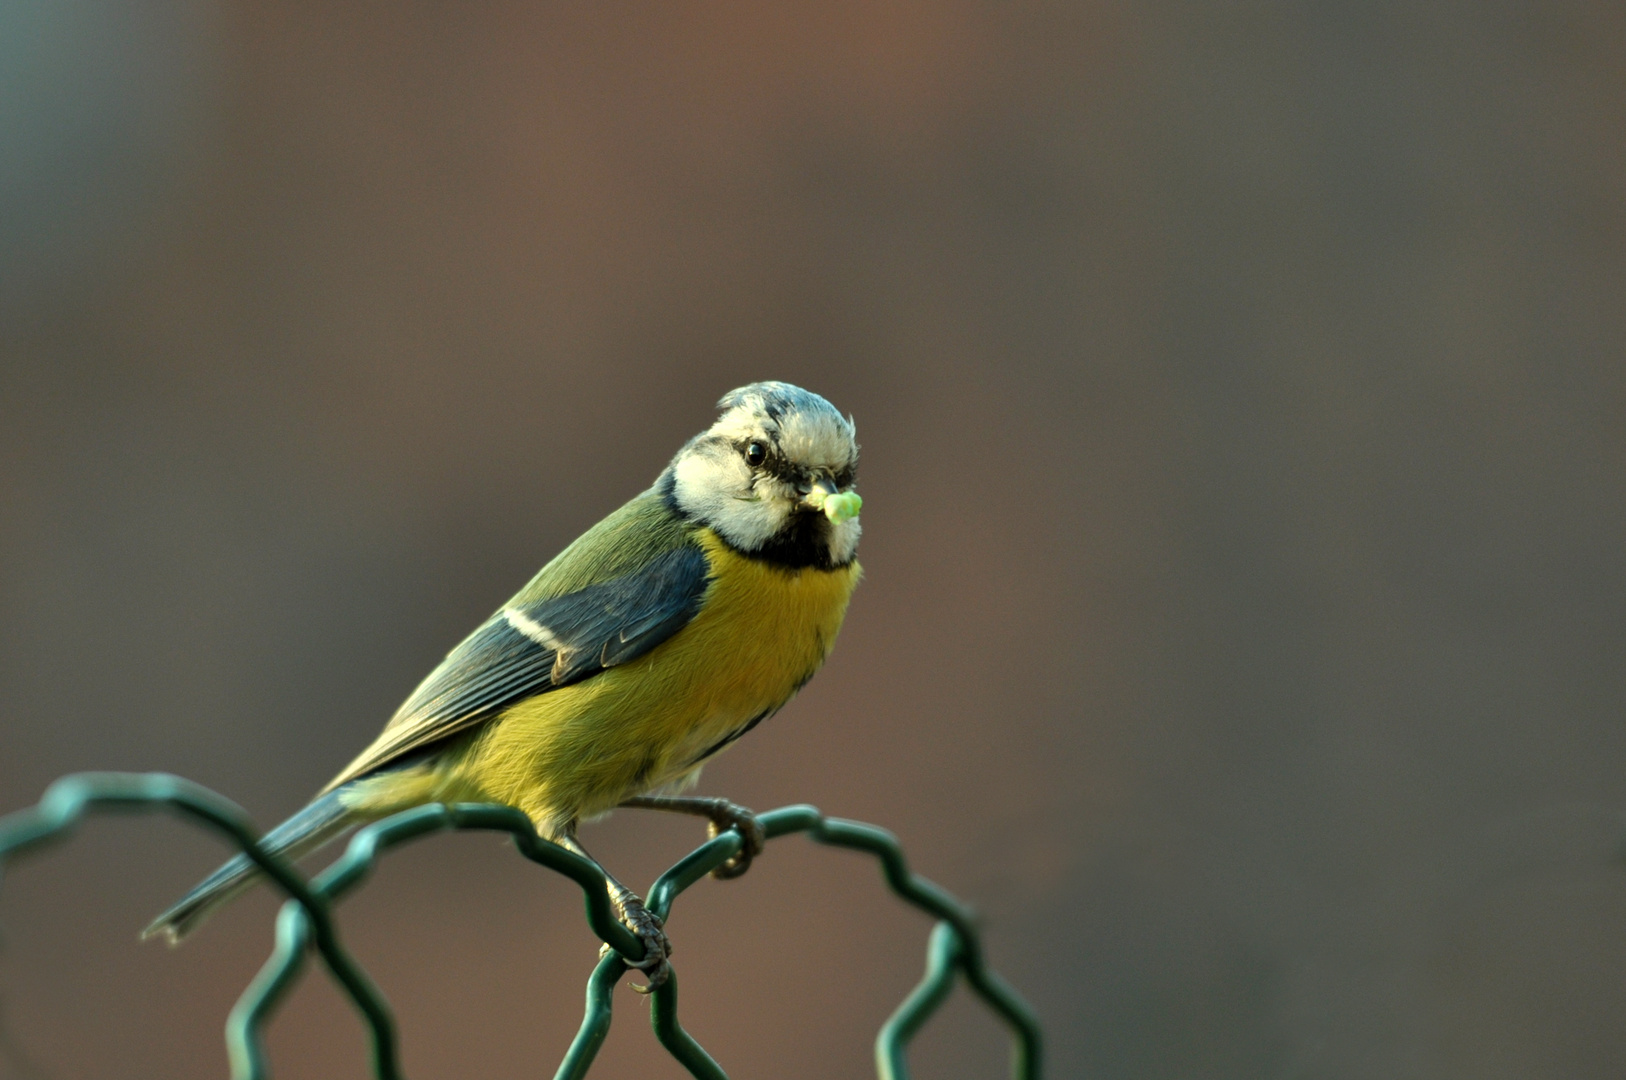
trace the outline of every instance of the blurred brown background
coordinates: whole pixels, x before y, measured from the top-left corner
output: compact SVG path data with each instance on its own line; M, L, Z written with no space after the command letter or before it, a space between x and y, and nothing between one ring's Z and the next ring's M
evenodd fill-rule
M21 807L66 770L170 769L229 793L266 824L293 810L369 737L422 674L569 538L648 483L726 389L762 377L801 382L855 414L864 448L866 578L833 661L795 704L709 768L702 788L762 808L800 800L895 829L918 868L985 911L992 960L1044 1015L1056 1078L1616 1078L1626 1063L1626 874L1614 851L1626 802L1626 424L1626 15L1613 3L922 3L334 4L15 0L0 11L0 800ZM269 945L271 897L246 899L177 953L134 943L143 922L220 859L213 840L158 818L102 821L5 880L0 985L9 1030L50 1078L220 1076L222 1019ZM575 1026L594 949L573 890L487 837L456 836L397 853L344 913L343 928L398 1009L414 1079L549 1075ZM890 900L868 861L788 840L739 882L697 885L672 919L688 1026L737 1078L868 1076L872 1032L919 974L926 923ZM274 1025L279 1077L362 1076L360 1025L315 977ZM921 1078L999 1076L1003 1034L962 996L917 1044ZM620 814L587 839L629 881L645 882L702 835L697 824ZM627 991L596 1076L677 1077Z

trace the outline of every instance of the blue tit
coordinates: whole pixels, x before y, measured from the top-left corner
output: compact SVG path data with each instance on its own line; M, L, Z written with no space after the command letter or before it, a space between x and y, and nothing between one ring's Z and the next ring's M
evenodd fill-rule
M411 694L375 739L303 809L263 837L268 850L296 859L359 825L430 802L496 802L521 809L542 835L586 855L576 836L577 823L628 805L703 814L718 828L739 828L747 843L723 876L741 872L762 846L761 832L745 809L718 799L683 798L706 762L785 705L817 671L832 649L860 574L855 426L821 396L782 382L759 382L725 395L717 422L682 447L652 486L582 534L445 658ZM256 870L241 856L230 861L152 923L143 936L164 935L176 943L218 907L254 884ZM637 896L607 874L612 901L628 926L646 942L651 985L664 978L669 942Z

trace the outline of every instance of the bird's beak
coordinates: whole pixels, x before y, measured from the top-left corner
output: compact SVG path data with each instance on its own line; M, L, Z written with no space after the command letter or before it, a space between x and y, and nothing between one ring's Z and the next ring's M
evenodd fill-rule
M855 492L841 492L833 479L826 475L821 475L812 482L810 490L802 499L803 506L823 512L832 523L838 524L858 516L862 503L861 497Z

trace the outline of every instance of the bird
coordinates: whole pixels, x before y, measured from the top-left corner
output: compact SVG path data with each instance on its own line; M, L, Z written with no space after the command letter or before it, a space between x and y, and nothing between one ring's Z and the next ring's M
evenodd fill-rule
M307 854L358 826L430 802L492 802L517 807L541 836L593 860L577 836L578 825L625 806L707 816L712 836L731 827L742 834L742 850L715 873L738 877L761 851L766 837L750 810L725 800L681 794L697 782L703 765L784 706L812 678L830 654L863 570L856 558L860 535L855 422L819 395L784 382L765 381L723 395L716 421L681 447L653 484L570 543L431 671L366 747L303 808L260 839L264 850L291 860ZM238 855L155 919L142 934L178 943L215 910L253 886L261 876L245 855ZM645 991L668 978L671 943L640 897L605 871L606 885L616 915L644 944Z

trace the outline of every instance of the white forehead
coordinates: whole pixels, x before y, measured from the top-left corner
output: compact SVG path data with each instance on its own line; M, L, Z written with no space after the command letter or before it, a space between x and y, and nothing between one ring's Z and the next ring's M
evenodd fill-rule
M707 434L737 442L763 436L776 445L783 458L806 466L840 468L854 464L858 452L852 419L842 417L830 403L818 395L785 383L760 383L731 392L718 404L725 410Z

